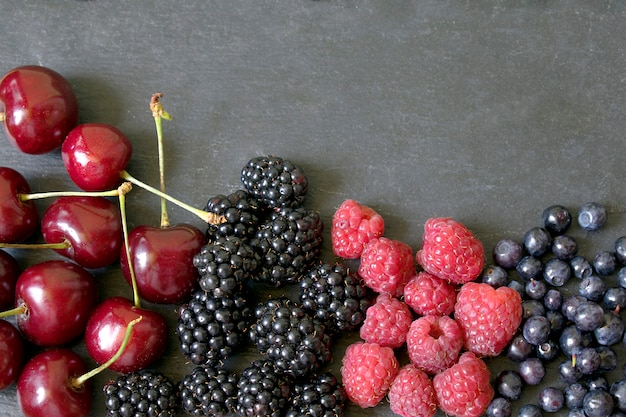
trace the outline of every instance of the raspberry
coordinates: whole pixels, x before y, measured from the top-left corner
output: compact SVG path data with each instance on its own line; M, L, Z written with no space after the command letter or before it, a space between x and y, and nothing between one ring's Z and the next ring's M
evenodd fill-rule
M411 325L407 335L407 347L409 358L414 365L429 374L433 375L446 369L456 362L459 356L463 343L461 336L461 331L456 321L448 316L441 316L431 315L418 318Z
M391 385L388 395L391 410L395 413L403 417L433 417L437 409L437 403L436 394L432 382L426 373L413 365L409 363L401 369Z
M405 286L411 276L415 275L416 271L411 247L400 241L381 237L370 240L365 246L361 255L361 260L358 273L363 278L366 285L378 293L390 293L393 297L398 297L402 295Z
M372 209L353 200L346 200L342 204L335 212L332 220L331 235L332 246L334 254L345 259L358 259L363 249L364 245L372 239L382 236L384 232L384 221L382 217Z
M410 279L404 289L404 300L414 312L421 316L432 315L449 315L453 312L456 299L456 290L455 286L424 271L418 273Z
M343 358L341 371L343 384L349 399L356 404L363 408L374 407L382 401L387 393L392 382L399 371L399 364L391 347L383 347L375 343L355 342L347 347Z
M382 346L388 346L393 348L397 348L403 345L406 340L406 336L413 319L412 314L408 306L403 302L386 293L378 296L374 305L367 309L365 321L360 329L360 337L370 343L377 343Z
M483 414L486 410L494 396L494 391L490 381L491 374L485 363L472 352L465 352L460 357L458 363L433 377L433 385L436 393L439 406L446 414L461 417L477 417Z
M457 301L455 305L454 316L460 326L466 349L482 356L497 356L513 337L522 322L522 303L520 293L509 287L500 287L496 289L485 283L470 282L462 286L457 296Z
M422 248L416 253L416 261L428 272L451 283L462 284L476 279L482 271L485 257L483 245L464 225L450 218L432 218L427 220L424 226L424 231Z

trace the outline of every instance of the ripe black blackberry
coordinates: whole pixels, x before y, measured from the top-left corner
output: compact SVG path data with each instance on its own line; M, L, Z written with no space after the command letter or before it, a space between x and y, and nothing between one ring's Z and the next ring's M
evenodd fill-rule
M256 236L251 240L250 244L260 257L259 271L253 276L256 280L277 286L297 282L319 258L320 251L323 240L323 223L318 212L301 208L284 208L274 212L268 219L259 226Z
M252 159L244 166L241 172L241 180L245 189L253 196L261 202L271 208L290 207L296 207L302 205L308 188L308 181L302 169L297 165L288 160L279 157L271 156L260 156Z
M106 417L142 417L146 416L175 417L178 406L178 400L176 386L165 376L160 372L148 370L143 370L138 372L121 375L115 380L109 382L104 386L105 404L107 411Z
M190 373L184 376L179 384L179 393L182 409L189 415L196 417L212 416L219 417L224 417L234 412L237 399L237 388L238 378L236 374L223 368L217 368L205 366L197 366Z
M179 315L177 327L177 332L183 354L189 358L191 362L197 365L207 364L212 366L216 366L229 356L245 339L245 335L251 320L251 311L246 304L246 300L241 293L235 294L225 297L217 297L202 290L197 290L190 301L179 308Z
M324 323L329 331L335 333L354 329L363 323L368 308L372 305L373 293L365 284L355 271L349 271L345 265L339 263L334 265L325 263L311 269L303 278L300 283L300 301L304 309Z
M299 417L303 416L320 417L337 417L342 416L347 398L345 391L334 375L328 372L313 377L304 382L299 382L294 385L293 389L292 398L285 417Z
M237 403L235 408L237 413L241 416L252 417L278 417L282 416L288 404L291 394L293 381L290 376L280 373L272 362L267 360L259 359L254 361L247 367L242 372L238 382Z
M237 190L227 195L220 194L209 199L204 210L224 217L225 222L215 225L209 224L206 233L207 238L210 242L217 236L237 236L243 238L247 238L253 236L256 230L262 211L259 201L249 193L244 190Z
M194 256L193 263L200 275L199 285L201 289L218 297L227 296L241 291L243 282L247 279L257 270L260 259L257 254L244 238L233 236L216 236L213 241L203 246L200 252Z
M254 342L261 353L266 355L268 359L272 361L281 372L290 374L296 377L306 376L316 371L324 364L331 360L331 339L321 322L308 314L299 306L291 300L285 297L280 297L275 299L270 299L263 303L259 304L255 310L256 323L251 324L249 332L250 339Z

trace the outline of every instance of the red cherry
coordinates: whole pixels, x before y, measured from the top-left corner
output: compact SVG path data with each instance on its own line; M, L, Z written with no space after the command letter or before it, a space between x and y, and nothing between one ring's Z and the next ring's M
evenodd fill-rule
M22 337L19 332L12 324L5 320L0 320L0 390L2 390L10 385L17 380L19 374L23 364L24 348Z
M0 310L5 310L13 306L16 282L21 271L18 263L10 254L4 251L0 250Z
M121 172L125 170L132 154L132 145L123 132L111 125L99 123L88 123L77 126L69 132L61 148L62 158L66 169L73 182L82 189L88 191L99 191L116 188L121 182Z
M73 384L73 379L85 373L86 369L85 363L80 356L68 349L57 348L45 351L36 355L27 362L22 371L17 383L17 397L18 403L25 417L84 417L90 414L92 404L92 386L89 380L76 388Z
M14 69L5 74L0 81L0 104L3 104L4 110L0 109L4 114L5 128L9 141L17 148L26 154L42 154L57 149L62 143L68 133L78 122L78 102L76 96L67 80L58 73L50 69L39 66L22 66Z
M26 308L23 313L17 315L17 325L26 339L37 345L46 347L63 345L74 340L83 333L88 319L97 302L97 283L91 274L83 268L71 262L60 260L50 260L29 267L19 276L16 286L15 302L16 308Z
M18 195L23 194L30 193L30 188L25 178L18 172L11 168L5 167L0 167L0 242L7 243L11 243L22 242L32 235L39 227L39 215L36 207L32 202L22 201Z
M90 356L99 364L103 364L113 357L122 344L128 324L137 318L143 317L141 321L135 325L127 346L122 354L108 369L123 373L133 372L145 368L160 358L165 351L168 333L165 319L157 312L137 307L129 300L123 297L113 297L105 300L95 309L87 324L85 335L85 345Z
M140 226L133 229L129 234L129 244L139 296L150 302L165 304L178 304L188 299L197 286L199 278L199 273L193 265L193 258L206 242L204 234L194 226L187 224L180 224L175 226L163 227ZM122 271L128 283L132 285L129 267L124 245L123 245L120 258Z
M73 260L85 268L100 268L111 264L119 259L119 254L123 239L121 217L119 207L109 200L103 197L60 197L48 206L43 216L41 226L43 237L47 243L54 243L69 242L68 248L58 249L57 252Z

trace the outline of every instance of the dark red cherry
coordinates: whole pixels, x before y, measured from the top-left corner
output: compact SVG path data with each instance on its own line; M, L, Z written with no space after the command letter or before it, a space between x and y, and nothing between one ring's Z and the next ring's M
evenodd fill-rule
M50 69L39 66L23 66L14 69L5 74L0 81L0 112L3 113L5 129L9 140L15 147L27 154L41 154L50 152L58 148L72 128L78 123L78 102L75 94L67 80L58 73Z
M205 243L205 235L194 226L187 224L180 224L175 226L163 227L139 226L133 229L129 234L129 244L139 295L149 302L165 304L177 304L187 300L198 285L199 275L197 270L193 265L193 258L200 250ZM120 258L122 270L127 282L131 285L131 276L125 250L123 245Z
M73 379L84 374L87 369L86 364L80 356L71 350L62 348L48 350L37 354L25 364L17 383L17 401L25 417L87 417L91 411L93 391L90 381L85 382L79 386L74 386Z
M93 276L86 270L77 264L62 260L50 260L32 266L24 270L19 277L16 285L15 304L17 308L25 307L25 312L16 316L18 326L26 339L39 346L49 347L54 346L61 346L74 340L81 335L92 312L97 303L97 284Z
M48 243L60 243L65 241L69 243L68 248L56 250L61 254L73 260L83 267L92 269L104 267L118 261L123 239L121 216L119 206L106 198L101 197L73 196L71 197L60 197L47 207L42 219L41 228L44 239Z
M17 379L23 365L24 351L24 344L21 336L19 332L12 324L5 320L0 320L0 391L14 383Z
M103 364L113 357L122 344L128 324L137 318L143 317L134 327L127 346L122 355L108 368L118 372L125 373L137 371L146 367L161 358L165 350L168 336L167 325L164 318L157 312L136 307L129 299L122 297L112 297L105 300L97 306L87 324L85 335L85 345L90 356L99 364Z
M108 124L96 123L85 123L77 126L69 132L61 148L63 162L70 177L77 186L86 191L102 191L116 188L122 181L121 172L125 170L132 154L132 144L124 134L117 128Z
M32 236L39 226L39 214L36 207L32 202L26 201L21 201L20 194L25 194L30 193L30 188L25 178L18 172L11 168L5 167L0 167L0 242L5 243L16 243L21 242Z
M14 302L15 288L16 282L21 272L19 265L15 258L7 252L0 250L0 310L5 310L11 308Z

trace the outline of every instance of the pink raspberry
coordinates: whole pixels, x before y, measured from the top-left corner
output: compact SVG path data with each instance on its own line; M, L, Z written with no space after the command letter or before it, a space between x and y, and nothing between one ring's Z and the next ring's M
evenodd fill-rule
M412 249L409 245L397 240L381 237L370 240L365 246L361 255L359 270L359 275L363 278L366 285L378 293L389 293L395 297L400 297L403 293L404 288L407 282L416 272Z
M454 316L460 327L466 349L481 356L498 356L513 337L521 324L522 316L522 302L519 292L509 287L500 287L496 289L485 283L470 282L462 286L457 296L457 301L455 305Z
M453 312L456 299L456 287L453 285L427 272L419 272L409 280L404 289L404 300L414 312L422 316L431 315L449 315Z
M450 218L430 218L425 222L422 247L416 254L416 260L426 271L442 279L455 284L461 284L474 280L481 274L484 264L485 253L482 243L462 224Z
M351 401L363 408L374 407L384 399L392 382L399 371L399 364L391 347L383 347L375 343L355 342L347 347L342 362L341 375L346 394Z
M372 343L376 343L382 346L388 346L392 348L397 348L403 345L406 340L406 336L413 319L412 313L407 305L403 302L393 297L390 294L386 293L378 296L374 305L370 306L366 312L366 318L360 329L360 337L367 342Z
M460 329L455 320L448 316L441 316L431 315L421 317L415 320L411 325L406 339L409 358L413 364L427 373L433 375L438 373L446 369L456 362L459 356L463 343Z
M433 385L436 393L439 406L446 414L459 417L479 417L485 412L494 396L494 391L490 382L491 373L485 363L472 352L465 352L460 357L458 363L433 377Z
M409 363L401 369L391 385L388 395L391 410L395 413L403 417L433 417L437 410L437 405L436 394L432 382L427 374L413 365Z
M384 221L382 217L370 207L362 205L354 200L346 200L342 204L335 212L332 220L331 233L332 248L335 255L347 259L357 259L361 255L364 245L372 239L382 236L384 232Z

